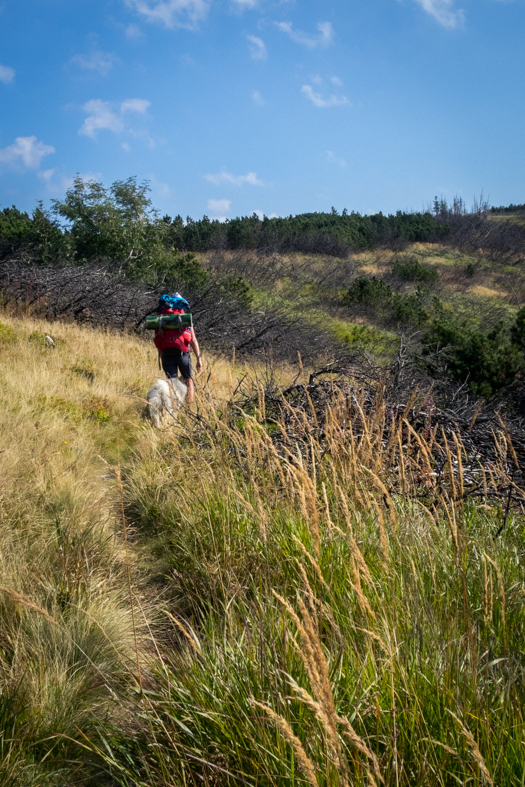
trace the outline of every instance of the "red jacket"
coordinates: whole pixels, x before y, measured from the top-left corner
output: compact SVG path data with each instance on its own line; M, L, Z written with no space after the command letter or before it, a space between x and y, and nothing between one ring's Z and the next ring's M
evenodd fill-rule
M183 329L155 329L155 345L160 353L169 348L175 348L185 352L189 352L191 337L191 328ZM175 309L166 307L160 313L161 315L172 314L184 314L184 309Z

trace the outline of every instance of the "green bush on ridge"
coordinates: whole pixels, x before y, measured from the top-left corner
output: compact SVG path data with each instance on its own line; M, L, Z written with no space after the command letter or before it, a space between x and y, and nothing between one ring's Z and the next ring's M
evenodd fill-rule
M426 283L435 283L439 278L439 272L429 266L424 265L414 256L407 256L395 258L392 264L392 273L401 279L407 281L416 281Z

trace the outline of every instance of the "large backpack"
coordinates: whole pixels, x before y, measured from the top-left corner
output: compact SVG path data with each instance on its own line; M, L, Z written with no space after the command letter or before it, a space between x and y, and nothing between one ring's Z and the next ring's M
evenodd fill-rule
M190 347L191 337L191 327L184 327L179 329L160 328L155 330L155 345L160 353L167 349L172 348L178 349L183 352L188 352ZM172 295L164 294L160 296L157 314L162 315L173 315L189 313L190 309L189 303L177 292Z

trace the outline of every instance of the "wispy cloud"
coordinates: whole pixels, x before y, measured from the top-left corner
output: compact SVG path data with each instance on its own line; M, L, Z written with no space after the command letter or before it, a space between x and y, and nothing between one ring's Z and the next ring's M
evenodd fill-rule
M11 67L0 64L0 82L7 84L13 81L15 74L15 70Z
M321 22L317 24L319 34L315 36L293 29L292 22L275 22L275 25L283 32L287 33L293 41L313 49L319 46L327 46L332 43L333 37L333 30L331 22Z
M118 104L114 102L108 102L97 99L93 99L84 104L82 109L88 115L78 133L95 139L99 130L107 130L117 133L124 130L124 115L129 112L144 114L150 105L149 101L142 99L128 99Z
M195 29L208 13L209 5L208 0L124 0L125 4L147 19L147 21L159 23L168 28L180 27L190 29Z
M130 112L135 112L140 114L144 114L150 106L151 104L148 100L140 99L127 99L121 103L121 113Z
M55 153L55 148L38 140L36 136L33 135L28 137L17 137L12 145L0 150L0 162L15 165L21 163L28 169L39 169L42 158L51 154Z
M45 181L46 185L46 189L49 194L62 194L74 185L74 178L72 177L65 176L54 178L56 171L54 168L37 173L38 177ZM85 182L94 182L101 181L102 177L101 173L89 173L78 173L80 178Z
M418 4L444 27L452 29L461 26L464 22L464 11L461 9L455 9L455 4L454 0L415 0Z
M171 195L171 191L169 185L165 183L158 180L154 175L150 175L148 179L152 187L154 193L159 196L163 198L167 198Z
M205 176L206 180L217 185L226 183L238 186L246 184L257 186L263 186L265 184L257 178L257 174L254 172L249 172L245 175L236 176L226 171L214 174L208 174Z
M142 32L139 26L135 24L131 23L125 27L124 31L127 38L132 39L140 38L142 36Z
M303 85L300 91L307 96L316 107L322 108L336 106L349 105L350 103L349 99L345 96L340 96L332 95L325 97L320 93L314 91L311 85Z
M326 150L327 161L341 168L346 168L346 159L336 156L332 151Z
M250 48L250 52L252 59L257 60L261 60L266 59L267 55L267 50L264 41L260 38L256 36L252 35L247 35L246 37L251 44Z
M249 8L254 8L258 5L258 0L232 0L233 3L242 9Z
M265 102L260 92L261 91L254 91L252 94L252 98L255 103L261 106L262 106L266 103Z
M261 221L262 221L266 214L261 210L260 209L256 209L252 211L252 213L256 214ZM267 218L273 218L278 217L276 213L273 212L268 215L267 214Z
M225 221L228 217L226 214L230 213L231 200L225 199L208 199L207 209L211 217L220 221Z
M342 86L343 84L342 80L338 77L336 76L332 76L330 80L332 83L333 84L337 86Z
M85 70L97 72L105 77L110 71L115 63L119 62L119 58L114 54L98 50L94 50L89 55L81 54L75 55L70 62Z

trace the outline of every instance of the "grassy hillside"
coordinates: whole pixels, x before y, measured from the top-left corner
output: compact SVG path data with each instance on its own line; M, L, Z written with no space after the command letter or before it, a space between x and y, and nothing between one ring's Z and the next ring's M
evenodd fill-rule
M500 321L510 325L525 302L525 274L522 266L497 260L480 249L470 254L435 243L413 243L396 250L386 248L355 253L344 259L317 255L293 253L281 255L257 256L248 252L223 252L201 257L204 264L222 272L241 274L250 285L254 308L291 315L308 324L315 324L333 337L333 354L341 353L341 343L349 350L364 348L383 363L398 352L400 334L413 335L417 346L434 317L451 318L459 325L462 321L484 333ZM347 293L357 280L380 280L388 287L396 305L377 298L348 301Z
M153 347L137 338L5 313L0 316L0 470L2 482L0 505L0 784L5 785L116 785L158 787L173 785L380 785L523 784L525 629L522 609L525 591L523 494L517 487L512 448L503 423L494 432L497 448L490 463L478 460L460 436L440 432L432 399L416 395L394 412L381 388L337 378L311 387L290 387L288 374L268 390L257 368L206 358L194 408L166 431L154 431L143 417L145 393L157 374Z

